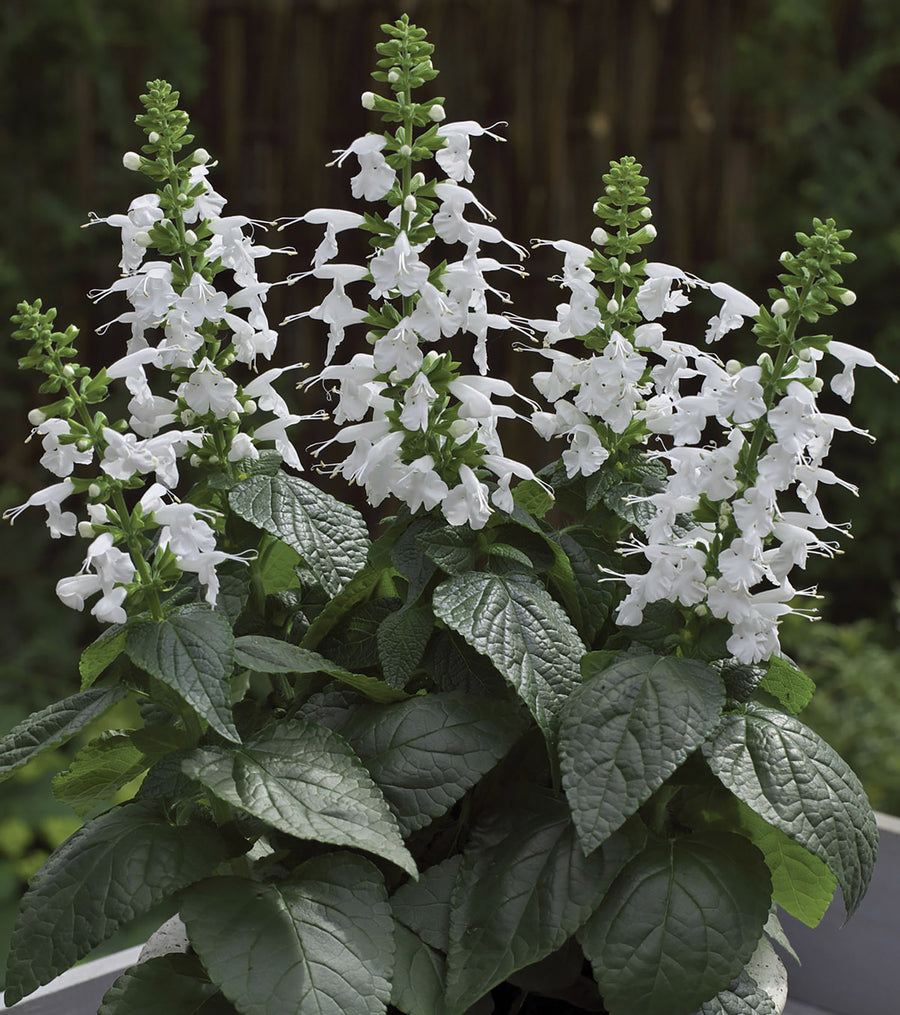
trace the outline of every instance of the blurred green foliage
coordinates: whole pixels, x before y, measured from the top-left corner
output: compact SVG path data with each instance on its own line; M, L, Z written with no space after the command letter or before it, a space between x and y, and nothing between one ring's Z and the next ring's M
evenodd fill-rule
M868 619L841 625L820 622L812 624L794 615L783 626L783 643L786 651L816 683L815 695L801 717L847 760L863 783L874 808L894 814L900 814L900 649L896 635Z

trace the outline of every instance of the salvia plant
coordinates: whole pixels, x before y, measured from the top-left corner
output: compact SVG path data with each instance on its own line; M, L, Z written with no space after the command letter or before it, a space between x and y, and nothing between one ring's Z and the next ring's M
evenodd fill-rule
M607 1011L613 1015L772 1015L783 1002L759 971L785 941L779 910L815 926L839 885L848 916L864 896L876 855L876 821L849 766L798 718L813 684L779 649L778 621L814 593L797 578L811 554L835 555L842 525L824 519L818 485L847 485L824 465L834 434L859 429L816 403L824 384L849 403L857 365L880 367L870 355L821 333L821 320L855 298L842 282L848 232L820 220L784 255L767 304L644 255L655 235L642 167L631 157L612 163L593 211L599 222L586 243L542 239L561 255L560 304L544 320L519 317L499 278L517 284L526 250L503 235L472 189L471 143L500 129L446 117L443 98L420 98L436 75L425 33L404 18L384 27L373 91L361 101L382 123L337 154L336 167L350 163L354 210L319 208L268 224L230 213L210 181L215 162L193 143L176 91L151 81L138 120L147 142L123 162L152 185L125 213L92 220L122 231L121 278L90 297L129 304L109 325L110 365L96 372L77 362L76 332L38 302L21 304L14 318L23 367L41 372L47 401L29 416L52 482L8 514L43 506L52 538L82 538L84 567L56 585L60 600L107 625L80 659L81 690L28 718L0 743L0 775L72 737L119 700L134 702L135 728L108 730L79 750L53 789L85 822L38 871L22 901L8 963L6 1004L15 1004L150 909L180 915L190 947L150 958L124 973L103 999L101 1015L196 1012L454 1015L527 1010ZM280 251L258 242L267 227L318 240L310 268L285 276L298 317L321 323L323 355L317 365L268 366L277 344L255 262ZM371 530L358 512L297 473L311 465L358 485L384 514ZM492 373L488 350L500 341L534 359L533 389L523 393ZM312 384L326 388L334 428L309 449L294 446L288 430L310 416ZM739 332L758 341L749 363L715 354L723 335ZM694 346L684 308L693 300L713 311ZM543 448L529 466L508 448ZM675 312L681 337L666 337Z

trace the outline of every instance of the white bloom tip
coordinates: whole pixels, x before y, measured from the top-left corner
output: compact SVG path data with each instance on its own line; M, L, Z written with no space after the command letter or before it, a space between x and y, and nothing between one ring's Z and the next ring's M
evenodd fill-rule
M361 99L362 107L368 110L374 110L376 97L374 93L370 91L362 92Z
M619 308L619 303L614 299L610 299L607 304L606 310L611 314L614 314L618 312Z
M198 238L196 233L192 230L189 229L185 231L185 243L189 246L193 246L198 242Z
M122 160L123 166L130 171L138 171L141 167L142 162L141 157L137 152L129 151L124 154Z
M404 200L403 205L404 209L409 212L415 212L417 205L416 199L413 194L408 194Z
M399 148L398 153L405 158L409 158L412 153L412 148L408 144L404 144Z
M205 148L197 148L193 154L193 160L196 165L206 165L210 160L210 154Z
M154 144L158 143L160 139L160 135L155 131L151 131L148 135L148 139L149 143Z
M41 409L35 408L28 413L28 421L33 426L38 426L47 420L45 413Z
M652 216L652 212L650 206L646 206L640 210L640 217L645 220L649 220ZM655 236L655 229L654 234Z
M601 227L595 228L591 234L591 241L595 244L599 246L606 244L609 238L607 231Z
M139 247L146 248L150 247L152 241L149 233L145 231L139 231L133 236L134 241Z
M773 303L771 309L773 316L778 317L784 316L789 311L789 305L787 300L783 298L778 298Z
M840 302L846 306L852 306L856 301L857 297L854 291L847 289L840 295Z
M96 534L92 523L87 521L82 521L78 523L78 533L82 538L93 539Z
M442 105L438 104L431 105L429 112L429 116L432 121L436 122L440 122L444 120L446 116L446 113Z

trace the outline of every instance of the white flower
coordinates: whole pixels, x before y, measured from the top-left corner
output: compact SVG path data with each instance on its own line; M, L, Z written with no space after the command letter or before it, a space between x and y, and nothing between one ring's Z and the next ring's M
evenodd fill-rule
M353 141L349 147L341 152L333 164L340 166L349 154L356 154L361 171L351 179L351 193L356 198L362 198L368 201L374 201L385 197L391 189L396 179L396 172L387 162L382 152L386 145L385 136L371 133Z
M566 469L567 476L571 478L578 473L585 476L591 475L597 471L609 457L609 452L602 443L594 428L588 422L574 426L569 432L569 449L562 454L562 461Z
M426 431L428 426L429 410L431 405L437 397L437 393L430 383L426 375L420 371L416 375L404 394L403 400L404 406L399 418L402 426L407 430L412 431L419 430Z
M220 321L226 312L227 296L217 291L214 286L204 280L196 271L181 296L172 303L172 309L182 314L188 326L196 327L205 321Z
M830 384L832 390L848 403L852 400L855 388L854 371L857 366L870 367L876 367L895 383L899 380L898 376L878 362L872 354L850 345L832 340L828 343L827 351L836 357L843 365L843 371L832 378Z
M449 524L456 526L467 524L475 531L483 528L492 512L488 498L488 487L480 481L469 466L461 464L459 468L460 483L448 491L442 502L442 511Z
M470 146L469 137L486 135L497 140L505 140L474 121L460 121L462 122L444 123L438 128L437 135L447 140L447 146L437 151L435 157L439 165L450 178L458 182L471 182L474 178L474 172L469 164Z
M71 431L69 421L58 418L50 418L36 426L36 432L43 435L42 446L45 452L39 463L53 474L61 478L71 475L76 464L89 464L93 457L93 448L90 447L83 451L79 450L77 442L61 443L60 437L69 435Z
M705 338L708 343L719 340L726 333L742 326L745 317L756 317L759 312L759 307L753 300L726 283L718 282L710 285L710 291L722 300L723 304L718 315L710 318Z
M420 290L428 280L429 268L418 256L419 252L424 249L424 244L412 246L405 232L400 232L392 245L381 250L371 259L369 267L374 284L369 294L374 300L388 294L395 289L402 295L409 296Z
M71 480L65 478L63 482L54 484L35 493L22 505L6 510L3 515L4 520L10 520L11 524L27 507L44 506L47 513L47 523L52 538L56 539L62 536L73 536L76 531L77 518L73 512L61 512L61 503L75 490Z
M340 209L322 208L316 208L297 218L285 221L279 228L283 228L301 221L306 223L326 226L325 236L315 251L312 261L314 266L318 267L335 257L338 253L338 249L336 237L338 233L351 228L359 228L365 221L364 216L358 213Z
M378 373L390 373L393 379L400 380L410 377L418 371L422 364L424 357L418 343L418 337L410 326L408 317L402 321L376 341L373 347L373 362Z
M424 506L426 510L430 510L443 501L449 491L447 485L434 469L434 461L431 455L425 455L406 466L393 482L392 492L397 498L405 502L413 513Z
M178 386L177 393L193 411L200 415L211 413L218 419L224 419L231 411L241 412L241 405L236 398L237 384L225 375L205 356L187 381Z

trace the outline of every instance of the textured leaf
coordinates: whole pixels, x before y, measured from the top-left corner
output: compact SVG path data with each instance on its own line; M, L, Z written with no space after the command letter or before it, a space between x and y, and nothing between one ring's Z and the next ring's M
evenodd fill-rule
M251 742L236 748L214 745L198 748L182 759L183 772L207 786L215 795L297 838L363 849L388 859L415 876L416 865L403 843L395 819L377 786L347 742L330 730L296 718L270 726Z
M181 911L190 938L210 976L243 1015L283 1015L310 1011L320 1015L381 1015L387 1010L394 957L393 921L381 874L368 860L356 855L340 852L317 857L303 864L289 880L270 885L235 877L213 878L185 890Z
M296 569L301 557L294 548L279 540L270 543L265 547L259 567L259 576L263 590L266 595L298 587L300 583Z
M108 804L116 792L147 769L151 763L151 759L138 749L126 732L107 732L81 749L72 760L68 769L55 776L52 782L52 790L56 799L72 808L82 819L98 806Z
M811 701L815 691L815 684L806 674L781 657L773 656L761 682L762 688L775 697L787 710L796 715Z
M487 657L479 653L454 631L445 628L435 632L426 649L422 664L438 688L445 691L459 690L484 696L503 697L509 690L503 678Z
M779 1011L770 996L743 972L729 987L701 1006L697 1015L779 1015Z
M782 831L766 822L747 806L739 803L740 809L740 825L763 854L772 877L773 901L795 917L811 927L818 925L832 901L836 885L836 877L824 862Z
M421 661L428 641L434 628L434 618L429 607L394 610L380 622L377 632L378 651L383 672L388 683L397 688L403 688L412 676Z
M227 846L213 827L194 821L177 827L169 824L161 807L145 802L133 802L114 809L82 827L55 851L34 877L22 901L13 936L7 971L6 1002L11 1004L64 971L120 928L185 886L208 875L228 854Z
M85 648L80 658L79 665L79 671L81 678L81 689L85 690L90 687L108 666L115 660L125 647L126 631L124 627L116 625L105 631L92 643Z
M210 983L202 966L195 956L184 954L167 954L150 959L130 968L120 975L105 994L97 1015L158 1015L162 1010L168 1015L237 1015L235 1008L225 999L216 986Z
M229 495L229 504L236 514L279 539L295 550L314 573L319 583L332 596L337 594L364 565L369 546L368 534L363 518L356 510L299 478L280 472L272 476L254 475L241 482Z
M446 960L444 956L426 943L412 931L400 923L396 923L395 928L396 954L390 1003L406 1015L449 1015L444 1001L446 976Z
M425 554L416 537L421 533L436 528L435 519L430 516L423 516L412 520L399 536L390 551L390 561L396 569L408 582L408 592L405 606L409 607L413 605L427 586L437 569L436 563Z
M731 792L764 819L821 859L833 871L841 888L848 916L854 912L868 887L875 861L878 837L875 818L860 782L845 761L819 736L794 717L760 705L748 704L744 713L725 715L718 730L702 748L711 769Z
M235 639L235 660L237 665L262 673L325 674L351 687L378 702L404 701L408 696L382 681L364 674L351 673L316 652L269 637L254 635L246 635Z
M314 650L319 644L357 604L368 598L381 581L383 572L375 569L366 568L355 574L343 590L328 602L310 625L302 640L303 647Z
M128 688L120 685L106 688L95 688L84 691L57 702L29 716L0 739L0 782L44 750L64 743L128 694Z
M609 585L601 581L599 568L587 549L569 533L559 533L551 542L555 552L555 560L549 574L560 594L569 614L582 637L590 644L605 624L614 595Z
M423 827L444 813L498 763L526 728L522 716L511 702L452 692L430 694L390 706L365 705L359 708L341 731L363 761L393 810L404 835Z
M434 613L460 634L478 651L487 655L527 705L545 734L555 735L563 702L580 683L579 668L584 646L562 609L541 586L517 576L470 572L449 578L434 591L433 600Z
M725 987L736 977L754 952L767 919L770 905L770 878L761 854L743 837L727 833L707 833L701 836L651 843L626 866L578 936L586 955L590 960L609 1015L683 1015L694 1010Z
M474 567L477 542L478 536L466 526L457 527L447 526L442 528L424 532L417 536L417 541L427 556L449 574L460 574L469 571Z
M454 885L463 859L461 854L456 854L422 872L417 882L409 881L402 885L390 898L395 919L417 934L420 939L431 947L445 953L449 950L450 932L450 906Z
M249 597L250 589L250 581L247 568L243 563L226 561L217 571L220 584L219 593L213 610L225 617L232 629L237 622Z
M606 656L585 655L582 667L586 682L576 689L563 707L558 746L564 788L572 810L573 819L586 854L592 851L641 806L706 738L717 725L725 699L723 683L715 672L696 660L645 655L624 658L604 668Z
M161 621L146 621L137 624L128 631L126 651L133 662L172 689L220 734L233 742L240 739L233 724L229 702L229 683L234 664L234 641L231 628L226 618L204 606L190 606Z
M598 905L610 883L637 847L632 837L620 831L589 857L583 856L565 800L532 785L509 795L496 811L484 817L472 828L452 897L447 979L447 1005L456 1012L463 1009L513 972L534 963L557 949L580 927Z

